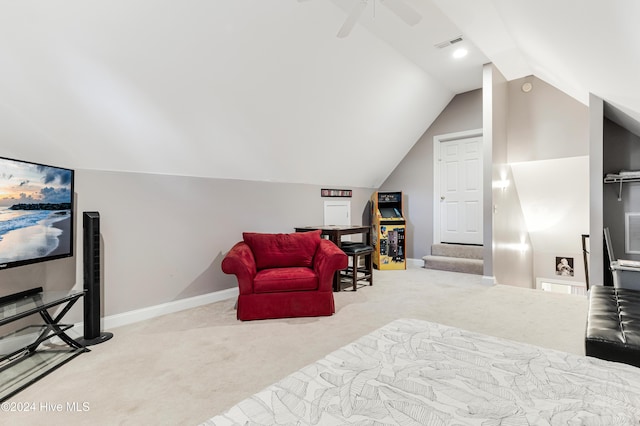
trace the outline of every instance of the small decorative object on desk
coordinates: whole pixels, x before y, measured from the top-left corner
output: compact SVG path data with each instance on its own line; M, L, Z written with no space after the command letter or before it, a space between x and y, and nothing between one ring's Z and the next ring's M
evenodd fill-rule
M321 189L321 196L324 197L352 197L352 190L342 189Z

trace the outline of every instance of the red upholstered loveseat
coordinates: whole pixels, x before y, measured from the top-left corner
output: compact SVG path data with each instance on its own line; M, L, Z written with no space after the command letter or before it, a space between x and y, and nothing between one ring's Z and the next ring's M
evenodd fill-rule
M224 273L236 275L239 287L239 295L237 307L237 318L243 320L332 315L335 311L332 286L334 273L347 267L348 258L333 242L320 238L320 231L298 233L280 234L243 233L243 240L232 247L221 263Z

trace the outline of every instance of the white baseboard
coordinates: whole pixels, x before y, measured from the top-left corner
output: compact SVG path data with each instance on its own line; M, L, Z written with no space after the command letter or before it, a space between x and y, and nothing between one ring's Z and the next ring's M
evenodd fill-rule
M494 276L484 276L483 274L482 279L482 283L488 285L492 285L496 284L496 280Z
M121 326L127 325L192 308L237 297L240 290L236 287L210 293L148 307L106 317L101 320L101 330L108 331ZM74 324L73 328L69 330L68 335L81 337L84 333L83 322Z
M179 300L123 313L105 317L103 321L103 328L106 330L134 323L153 318L163 315L173 313L232 298L238 296L239 291L237 287Z
M420 268L424 267L424 260L420 259L406 258L407 267L416 268Z

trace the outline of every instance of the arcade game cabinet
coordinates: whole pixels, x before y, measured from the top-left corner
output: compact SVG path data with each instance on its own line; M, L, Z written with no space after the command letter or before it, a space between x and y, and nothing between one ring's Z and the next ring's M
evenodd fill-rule
M403 215L402 206L402 192L375 192L371 198L372 244L374 249L373 258L374 267L379 270L395 270L406 269L405 248L405 235L406 223Z

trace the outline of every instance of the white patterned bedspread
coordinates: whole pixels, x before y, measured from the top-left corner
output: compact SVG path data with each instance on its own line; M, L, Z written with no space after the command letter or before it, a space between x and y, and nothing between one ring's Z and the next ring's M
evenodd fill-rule
M551 350L419 320L403 319L391 323L330 354L238 404L225 413L208 420L205 425L339 425L344 424L369 425L640 425L640 368Z

